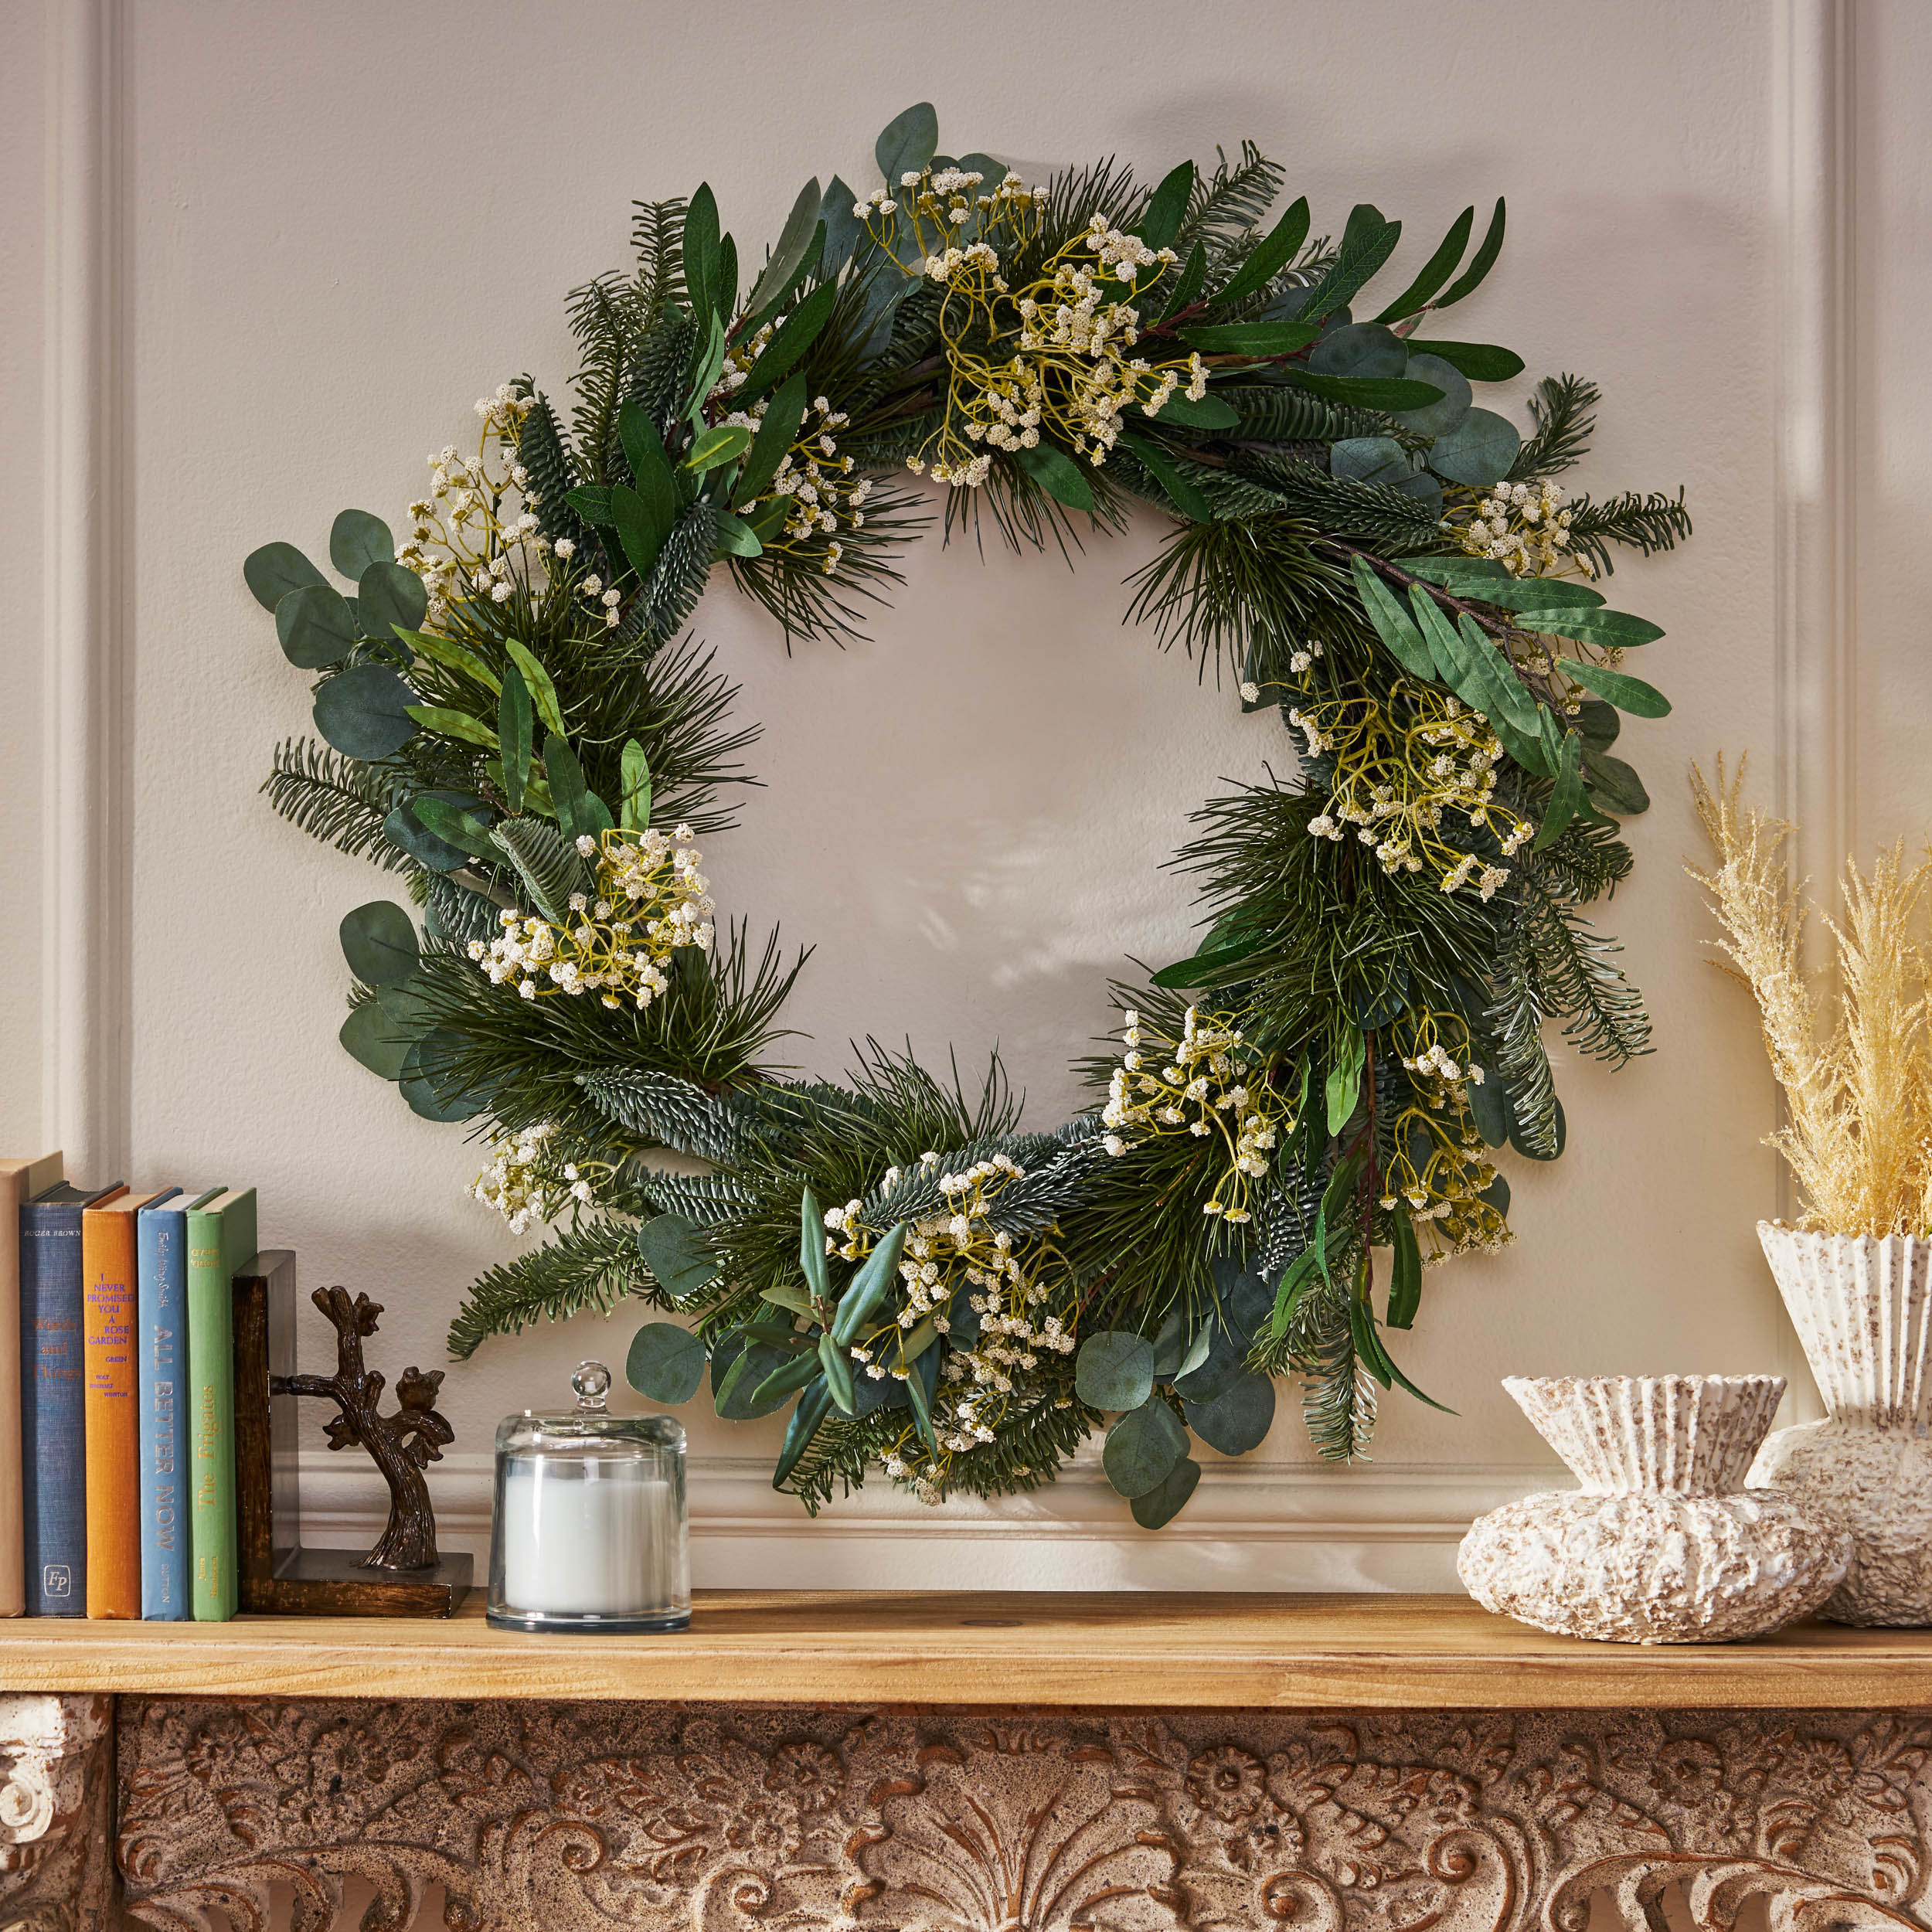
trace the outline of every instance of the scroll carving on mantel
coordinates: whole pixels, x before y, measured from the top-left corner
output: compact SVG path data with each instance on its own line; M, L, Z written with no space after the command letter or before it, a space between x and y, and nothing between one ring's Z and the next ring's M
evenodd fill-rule
M113 1873L111 1859L113 1789L112 1700L101 1696L46 1694L0 1694L0 1932L93 1932L111 1925Z
M450 1932L629 1927L726 1932L892 1927L906 1932L1219 1932L1292 1924L1304 1932L1583 1932L1593 1894L1609 1892L1628 1923L1662 1926L1662 1895L1679 1884L1698 1924L1725 1928L1754 1895L1768 1900L1773 1932L1927 1923L1932 1713L1147 1714L1081 1716L448 1702L243 1703L126 1699L121 1706L119 1853L132 1919L177 1932L221 1916L243 1932L268 1927L271 1886L291 1886L298 1932L331 1923L349 1885L375 1889L369 1925L408 1926L437 1887Z

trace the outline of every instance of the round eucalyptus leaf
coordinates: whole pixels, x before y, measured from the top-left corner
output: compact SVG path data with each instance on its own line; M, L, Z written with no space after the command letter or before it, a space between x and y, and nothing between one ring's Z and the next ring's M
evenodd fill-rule
M642 1325L632 1339L627 1356L626 1377L632 1388L650 1400L672 1405L682 1404L695 1395L703 1382L708 1355L699 1337L675 1323L657 1321Z
M1491 1184L1483 1190L1480 1197L1500 1216L1506 1219L1509 1210L1511 1198L1509 1186L1505 1177L1498 1172Z
M1096 1409L1114 1411L1134 1410L1147 1401L1153 1386L1155 1349L1147 1338L1128 1331L1107 1331L1092 1335L1081 1345L1076 1361L1076 1389L1081 1400Z
M753 1342L746 1345L733 1362L717 1387L716 1407L719 1417L730 1420L749 1420L774 1413L793 1399L789 1391L754 1405L752 1393L775 1370L794 1359L787 1352L766 1343Z
M1230 1328L1234 1342L1244 1353L1264 1324L1272 1316L1275 1299L1274 1289L1261 1277L1245 1269L1231 1257L1221 1257L1212 1264L1212 1272L1223 1320L1215 1327Z
M719 1275L720 1265L699 1229L682 1216L665 1213L640 1223L635 1236L640 1254L659 1284L672 1295L681 1300L699 1291Z
M400 1090L412 1111L423 1118L446 1124L469 1119L484 1110L486 1102L482 1096L456 1089L444 1072L451 1051L462 1046L461 1036L450 1033L433 1033L416 1041L406 1054L399 1083Z
M1201 1466L1190 1458L1182 1457L1159 1485L1132 1500L1130 1507L1134 1518L1141 1526L1149 1530L1158 1529L1172 1519L1192 1497L1201 1476Z
M356 1007L345 1022L338 1035L341 1045L360 1063L387 1081L399 1080L413 1039L402 1033L376 1002L371 1000Z
M910 1406L905 1383L889 1375L875 1379L865 1372L862 1366L855 1364L855 1417L862 1417L882 1408Z
M1102 1451L1103 1467L1113 1487L1121 1495L1131 1498L1142 1496L1163 1482L1183 1456L1188 1445L1187 1433L1166 1401L1155 1396L1121 1417L1108 1432Z
M1518 430L1505 418L1486 410L1471 408L1453 430L1434 443L1428 457L1429 467L1445 480L1476 488L1486 488L1504 478L1522 446Z
M344 916L338 929L341 944L352 974L367 985L379 986L406 978L419 968L421 955L414 928L406 912L390 901L376 901L359 906Z
M394 563L395 546L390 528L381 519L368 512L351 509L339 512L332 528L329 546L332 564L343 577L358 581L371 564L379 562Z
M1348 480L1400 485L1414 472L1406 453L1393 437L1375 436L1346 439L1335 443L1330 448L1330 466L1332 474Z
M1400 377L1410 362L1406 345L1386 325L1374 322L1345 323L1324 333L1309 355L1308 366L1313 372L1328 375L1377 378Z
M1152 1372L1156 1379L1169 1379L1180 1372L1189 1349L1189 1335L1187 1311L1178 1303L1168 1312L1151 1342L1154 1356Z
M1430 520L1440 520L1444 508L1444 494L1440 481L1425 471L1416 472L1393 486L1400 494L1416 499Z
M416 721L408 716L407 707L420 700L396 672L380 665L362 663L327 679L317 692L312 713L316 728L329 744L352 758L367 761L384 759L396 752L417 730Z
M245 582L257 600L273 614L283 598L294 590L311 586L327 584L323 573L298 549L288 543L278 542L261 546L250 554L243 565Z
M1410 355L1406 372L1411 379L1429 383L1443 392L1441 400L1417 410L1397 413L1396 420L1419 434L1434 438L1442 438L1456 428L1471 409L1473 392L1467 376L1444 359L1422 352Z
M426 976L420 973L379 987L376 1000L392 1024L393 1029L415 1040L428 1032L433 1019L425 998L429 983Z
M455 872L466 863L468 855L430 832L417 814L413 799L395 807L384 820L383 833L393 844L431 870L444 872ZM466 805L479 803L469 795L446 791L420 795L454 804Z
M301 668L316 669L337 662L352 649L356 638L354 615L348 600L328 584L318 583L291 590L281 599L275 611L277 638L288 661Z
M1247 1453L1261 1444L1272 1424L1277 1401L1273 1381L1265 1376L1247 1372L1233 1379L1213 1401L1187 1404L1187 1423L1202 1440L1223 1455L1238 1456Z
M368 565L358 580L358 617L364 636L393 644L397 628L412 631L421 629L427 613L427 594L418 576L392 560L379 560Z

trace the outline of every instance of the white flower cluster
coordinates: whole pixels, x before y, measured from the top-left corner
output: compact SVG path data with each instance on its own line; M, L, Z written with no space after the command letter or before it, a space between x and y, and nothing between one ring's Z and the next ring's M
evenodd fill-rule
M714 937L713 907L689 826L680 825L672 835L651 828L638 833L607 830L600 841L585 837L577 842L582 855L596 858L595 897L581 892L570 896L568 918L559 924L507 910L501 917L504 930L491 944L472 940L467 951L495 984L511 985L526 1000L558 993L576 996L597 992L604 1006L616 1009L627 996L641 1010L670 985L665 969L675 950L688 945L708 951Z
M1483 1083L1483 1069L1470 1057L1468 1027L1458 1017L1417 1009L1403 1014L1390 1031L1393 1043L1413 1083L1413 1098L1395 1121L1389 1141L1392 1152L1383 1174L1379 1205L1387 1212L1405 1202L1415 1223L1430 1231L1432 1252L1437 1255L1474 1247L1499 1247L1509 1233L1500 1211L1483 1196L1497 1178L1468 1105L1468 1089ZM1445 1032L1462 1042L1459 1059L1442 1038Z
M1289 722L1304 733L1311 759L1325 751L1336 753L1335 785L1325 808L1307 822L1309 835L1340 843L1352 828L1389 876L1436 868L1440 891L1452 893L1474 878L1485 901L1509 879L1508 869L1454 846L1442 835L1445 817L1463 816L1471 828L1489 829L1509 856L1533 836L1533 826L1496 801L1496 767L1503 750L1484 714L1468 709L1460 699L1403 679L1396 682L1386 704L1351 700L1289 710Z
M1118 1158L1151 1138L1183 1133L1199 1139L1216 1138L1226 1167L1202 1213L1237 1224L1251 1220L1251 1183L1268 1173L1281 1123L1279 1100L1230 1014L1203 1015L1190 1005L1179 1039L1144 1022L1137 1011L1124 1012L1123 1060L1111 1077L1101 1122L1109 1131L1104 1143L1109 1155Z
M409 504L410 534L396 549L396 561L420 577L429 598L427 621L434 624L447 617L452 597L472 593L502 604L513 597L520 582L535 599L547 587L545 573L531 566L549 547L539 529L527 469L515 456L516 438L535 400L505 385L474 405L483 426L477 455L467 458L451 444L425 458L432 471L430 495ZM508 462L492 467L492 444L509 453ZM513 515L509 500L514 493L522 507Z
M1564 493L1555 482L1545 479L1536 489L1523 482L1498 484L1477 505L1475 515L1464 525L1453 527L1466 553L1502 563L1512 576L1523 579L1561 574L1594 575L1587 561L1570 549L1573 512L1563 507Z
M740 516L750 516L762 505L784 497L791 503L779 537L770 540L777 548L825 543L821 569L828 576L836 570L842 551L836 532L862 529L866 521L863 508L872 489L871 478L854 475L855 458L840 454L835 433L847 427L849 417L821 395L811 402L794 444L781 457L770 484L754 499L736 506ZM772 334L775 324L765 326L730 353L709 400L721 404L740 389ZM723 424L745 427L755 435L768 413L771 400L767 396L723 416Z
M487 1144L491 1162L477 1178L471 1190L473 1198L502 1214L513 1233L521 1233L546 1219L564 1199L588 1206L595 1201L591 1184L573 1163L566 1163L553 1174L548 1167L544 1149L558 1131L553 1122L542 1122L512 1134L495 1133Z
M1049 1359L1071 1356L1077 1346L1077 1291L1060 1253L1049 1240L1019 1241L990 1223L998 1195L1026 1172L1009 1156L998 1154L960 1171L936 1175L944 1208L911 1224L900 1265L900 1306L850 1352L869 1378L906 1379L924 1349L954 1332L957 1298L963 1289L979 1329L971 1345L952 1347L945 1356L933 1406L934 1430L941 1451L937 1462L911 1432L883 1461L888 1475L930 1502L944 1498L951 1458L997 1440L1003 1428L1036 1411L1043 1401L1065 1407L1070 1400L1046 1372ZM859 1226L859 1202L827 1212L828 1252L853 1260L869 1251L872 1236ZM921 1168L937 1168L940 1157L930 1151L921 1157ZM893 1168L881 1183L889 1192L901 1178Z
M903 176L896 192L879 190L854 209L879 244L944 291L938 328L951 369L945 422L907 468L958 488L978 487L990 473L995 451L1036 448L1046 430L1097 466L1104 463L1132 409L1155 416L1183 384L1191 398L1205 395L1208 374L1198 355L1158 364L1131 353L1139 340L1140 315L1128 297L1145 270L1163 272L1177 260L1172 249L1155 250L1095 214L1086 230L1056 251L1025 287L1012 288L1005 271L1039 230L1035 196L1009 173L992 196L971 199L978 176L951 168ZM960 231L977 215L978 227L970 236Z

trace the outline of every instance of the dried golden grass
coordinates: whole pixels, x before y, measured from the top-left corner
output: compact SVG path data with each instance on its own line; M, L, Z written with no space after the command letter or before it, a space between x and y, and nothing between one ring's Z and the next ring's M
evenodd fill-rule
M1835 945L1838 986L1832 1015L1801 962L1806 906L1785 865L1791 826L1740 801L1745 762L1728 778L1720 756L1714 787L1693 767L1693 800L1717 859L1712 871L1686 869L1710 895L1711 908L1723 929L1721 968L1748 988L1758 1004L1770 1067L1786 1097L1788 1124L1768 1139L1787 1162L1806 1204L1801 1226L1845 1233L1923 1233L1932 1223L1932 1026L1928 1026L1928 954L1917 932L1929 867L1905 868L1903 843L1880 855L1868 878L1847 860L1843 923L1823 918Z

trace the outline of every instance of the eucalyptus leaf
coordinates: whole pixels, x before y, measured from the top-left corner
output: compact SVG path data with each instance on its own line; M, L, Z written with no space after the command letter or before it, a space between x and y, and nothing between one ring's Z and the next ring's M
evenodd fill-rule
M427 798L464 806L480 802L467 795L454 792L420 793L393 808L383 821L383 833L390 842L431 871L454 872L463 866L468 855L462 849L440 838L427 827L417 808Z
M675 1213L662 1213L639 1224L635 1238L640 1255L660 1284L676 1300L686 1300L717 1278L721 1266L700 1229L685 1218Z
M1233 1379L1212 1401L1187 1404L1187 1423L1202 1440L1223 1454L1232 1457L1248 1454L1264 1440L1273 1423L1277 1401L1273 1381L1265 1375L1247 1372Z
M1151 1531L1165 1526L1190 1499L1200 1479L1201 1466L1190 1458L1182 1457L1161 1482L1142 1495L1132 1498L1129 1507L1136 1522L1143 1528Z
M461 1035L439 1032L414 1043L406 1056L398 1084L400 1093L412 1111L421 1117L445 1124L469 1119L487 1109L485 1096L456 1088L445 1070L451 1053L464 1045Z
M1391 379L1332 376L1291 366L1287 372L1292 384L1332 400L1390 413L1414 411L1441 400L1444 392L1435 385L1403 377Z
M389 527L383 519L368 512L351 509L339 512L331 529L330 543L331 563L339 574L352 581L359 580L371 564L379 562L394 563L396 547Z
M1488 410L1471 408L1452 431L1434 442L1428 455L1429 466L1445 480L1484 488L1504 478L1514 463L1522 444L1519 434L1508 420Z
M1405 427L1418 435L1437 440L1452 432L1464 419L1472 404L1472 389L1465 376L1447 361L1428 353L1413 353L1408 359L1408 373L1412 379L1427 383L1442 390L1441 400L1420 409L1402 413L1397 419Z
M330 745L352 758L366 762L385 759L397 751L417 730L416 722L407 714L417 696L395 672L382 665L366 663L352 667L328 679L317 690L312 713L317 730Z
M790 1388L773 1394L761 1392L764 1383L794 1359L788 1352L755 1341L743 1348L732 1360L720 1383L714 1380L716 1412L724 1420L751 1420L775 1412L797 1391Z
M338 927L338 937L350 970L358 981L373 987L403 980L420 969L420 951L413 922L403 909L391 902L379 900L364 904L345 914Z
M1110 1411L1134 1410L1148 1400L1154 1386L1155 1349L1145 1336L1127 1331L1103 1331L1090 1335L1080 1345L1076 1360L1076 1389L1081 1400L1094 1408Z
M257 601L273 614L283 598L294 590L328 583L324 573L298 549L287 543L276 542L260 547L248 555L243 565L244 580Z
M1316 372L1330 376L1401 377L1410 362L1410 352L1405 342L1386 325L1373 321L1344 325L1321 334L1318 343L1308 359L1308 367ZM1308 332L1311 337L1316 332L1311 327Z
M627 1355L626 1377L631 1388L649 1400L675 1406L692 1399L702 1384L708 1357L702 1338L676 1324L659 1321L643 1325L634 1336Z
M356 641L356 621L347 600L328 584L319 583L290 591L275 607L277 638L288 662L302 668L317 669L338 662L352 650Z
M1637 815L1648 810L1651 801L1639 775L1629 764L1607 752L1591 753L1585 761L1583 774L1589 798L1600 808L1620 816Z
M374 999L356 1006L344 1022L338 1035L341 1045L359 1063L385 1080L398 1081L414 1037L401 1032Z
M1153 1395L1116 1421L1108 1432L1102 1451L1103 1468L1116 1492L1129 1498L1142 1496L1165 1481L1189 1447L1187 1434L1166 1400Z
M421 629L427 614L427 594L419 576L391 560L369 563L358 580L358 622L365 636L386 643L395 641L397 632L412 632Z

